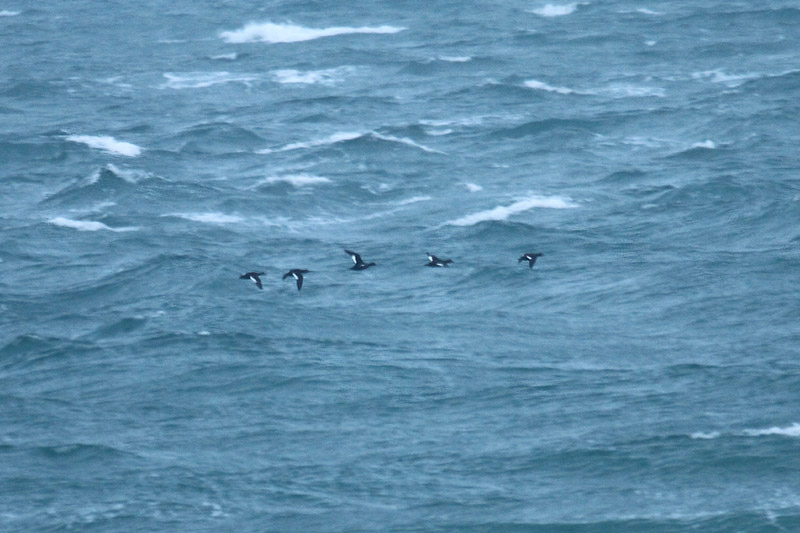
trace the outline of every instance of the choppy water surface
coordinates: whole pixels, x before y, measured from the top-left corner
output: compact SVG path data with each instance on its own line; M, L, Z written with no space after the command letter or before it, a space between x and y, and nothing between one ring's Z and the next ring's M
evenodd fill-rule
M0 529L4 531L800 531L800 393L798 271L800 264L800 129L800 10L793 1L589 2L351 2L337 6L307 0L33 4L12 1L0 5ZM378 266L356 273L343 249L353 249ZM291 268L309 268L302 291L281 276ZM455 261L449 268L425 268L426 251ZM534 269L516 260L524 252L543 252ZM238 275L262 271L263 291Z

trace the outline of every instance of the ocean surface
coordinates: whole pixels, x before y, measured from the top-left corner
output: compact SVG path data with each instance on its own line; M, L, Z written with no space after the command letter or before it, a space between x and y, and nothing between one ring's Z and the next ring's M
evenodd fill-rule
M0 532L217 532L798 532L800 528L800 8L796 0L428 1L207 0L30 2L0 1ZM310 270L301 291L284 274L295 267ZM354 272L346 248L378 266ZM427 253L454 260L448 268L426 268ZM518 258L525 252L544 253L532 269ZM262 271L263 291L239 275Z

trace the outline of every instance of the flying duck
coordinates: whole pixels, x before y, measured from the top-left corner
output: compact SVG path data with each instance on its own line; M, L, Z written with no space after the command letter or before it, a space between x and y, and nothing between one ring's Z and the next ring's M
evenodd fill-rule
M429 261L425 266L432 267L447 267L449 263L453 263L452 259L447 259L443 260L427 252L426 253L428 257Z
M373 262L367 263L364 262L359 254L349 250L345 250L346 253L350 255L355 265L350 270L364 270L372 266L376 266L376 263Z
M296 280L298 292L302 288L303 282L303 274L308 273L310 270L302 269L293 269L283 275L284 281L287 277L292 276Z
M259 289L263 289L262 283L259 276L266 274L263 272L249 272L241 275L239 279L250 279L256 284Z
M529 261L529 268L532 269L538 257L545 255L541 253L525 253L518 259L518 263L524 261Z

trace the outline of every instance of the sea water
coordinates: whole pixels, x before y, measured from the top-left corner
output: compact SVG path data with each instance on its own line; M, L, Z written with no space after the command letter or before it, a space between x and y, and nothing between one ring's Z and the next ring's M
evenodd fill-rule
M800 531L800 156L800 8L795 1L518 0L319 2L313 0L44 2L4 1L0 12L0 531L418 531L665 532ZM282 275L294 268L309 269L302 291ZM346 248L378 266L354 272ZM427 253L454 260L448 268L426 268ZM262 271L263 291L239 275ZM532 269L518 258L529 251L543 254Z

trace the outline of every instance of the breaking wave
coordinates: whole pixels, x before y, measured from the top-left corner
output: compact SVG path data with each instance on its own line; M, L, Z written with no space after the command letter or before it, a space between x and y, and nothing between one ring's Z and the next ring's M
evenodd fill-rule
M270 22L252 22L237 30L220 32L220 37L227 42L236 44L256 42L279 43L289 43L305 41L326 37L349 34L391 34L401 32L404 28L385 25L374 27L349 27L309 28L292 24L278 24Z
M519 200L507 206L500 206L487 210L475 213L453 220L447 222L444 224L459 226L471 226L486 221L496 221L505 220L515 214L527 211L536 208L565 209L578 207L578 205L562 197L548 197L536 195Z
M91 148L99 149L113 154L131 157L139 156L142 152L142 148L129 142L119 141L110 136L69 135L65 138L68 141L85 144Z

